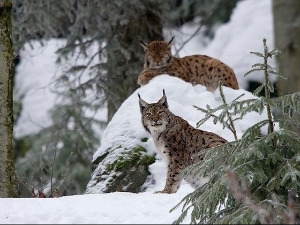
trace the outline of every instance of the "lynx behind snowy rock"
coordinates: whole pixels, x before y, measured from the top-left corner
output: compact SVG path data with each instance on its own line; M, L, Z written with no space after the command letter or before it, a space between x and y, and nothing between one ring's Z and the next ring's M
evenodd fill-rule
M217 89L219 80L224 84L222 85L235 89L240 89L234 71L229 66L217 59L204 55L192 55L181 58L174 57L171 53L171 46L174 36L169 42L161 41L153 41L149 44L141 43L145 51L144 64L144 68L138 78L138 85L145 85L153 78L162 74L168 74L182 79L195 85L200 84L206 86L207 91L213 91Z

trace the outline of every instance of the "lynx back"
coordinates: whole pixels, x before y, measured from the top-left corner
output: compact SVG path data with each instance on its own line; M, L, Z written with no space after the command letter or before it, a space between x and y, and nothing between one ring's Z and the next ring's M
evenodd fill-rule
M169 42L159 41L154 41L148 44L141 42L142 45L145 51L144 62L144 67L138 78L138 85L146 85L152 78L162 74L168 74L182 79L195 85L200 84L206 86L208 91L214 91L218 86L218 82L222 81L223 85L235 89L239 89L238 83L234 71L230 67L219 60L205 55L192 55L181 58L174 57L171 53L171 44L174 37Z

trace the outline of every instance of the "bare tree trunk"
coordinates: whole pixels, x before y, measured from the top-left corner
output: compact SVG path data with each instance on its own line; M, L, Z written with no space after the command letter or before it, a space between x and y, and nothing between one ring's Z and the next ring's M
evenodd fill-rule
M14 174L13 151L12 141L13 137L13 100L12 96L13 88L13 77L12 73L13 65L13 53L11 37L12 33L11 16L11 9L12 5L11 0L0 0L0 197L17 197L16 182Z
M300 0L273 0L274 31L275 44L276 48L284 51L284 54L280 55L277 59L279 69L281 73L288 77L288 80L278 79L278 90L280 95L296 92L300 91Z

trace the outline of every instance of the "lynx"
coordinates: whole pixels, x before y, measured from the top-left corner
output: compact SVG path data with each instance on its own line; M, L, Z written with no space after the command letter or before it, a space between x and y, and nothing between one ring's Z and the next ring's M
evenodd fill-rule
M220 145L225 143L228 141L214 133L194 128L187 121L180 117L173 114L168 108L167 98L163 89L163 97L156 103L150 104L143 100L141 98L139 94L139 103L141 114L142 124L147 132L151 134L157 150L160 153L167 164L167 174L166 183L164 189L154 193L176 193L182 180L178 175L188 166L203 159L203 156L199 157L196 159L192 159L192 155L204 149ZM194 187L199 187L199 179L193 176L188 176L184 179Z
M206 89L211 92L217 89L219 80L222 81L223 85L234 89L239 89L238 83L234 71L230 67L219 60L205 55L194 55L178 58L171 55L171 44L174 38L174 36L168 43L163 41L154 41L148 44L141 41L141 44L145 51L144 64L144 68L138 78L138 85L146 85L152 78L162 74L168 74L182 79L187 82L189 82L193 85L200 84L206 86Z

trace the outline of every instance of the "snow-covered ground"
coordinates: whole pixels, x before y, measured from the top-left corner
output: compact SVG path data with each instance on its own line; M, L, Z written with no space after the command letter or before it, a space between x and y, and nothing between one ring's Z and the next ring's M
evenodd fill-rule
M159 194L155 195L151 193L141 193L137 194L131 193L119 193L121 192L106 194L84 195L71 196L49 199L0 199L0 223L3 224L170 224L179 217L180 207L170 214L169 211L177 204L179 199L183 198L187 193L183 191L179 191L176 195Z
M163 188L165 176L165 164L159 160L150 166L150 170L156 177L157 184L150 187L146 192L137 194L126 193L93 194L70 196L51 199L0 199L0 223L6 224L21 223L50 223L102 223L154 224L171 223L180 216L180 208L171 213L168 211L173 207L186 195L193 190L185 181L177 193L172 195L162 194L153 194L154 190ZM252 51L262 51L262 38L267 38L269 47L273 49L273 28L271 10L271 0L256 1L252 0L246 0L240 2L235 9L230 22L219 27L214 40L204 47L196 37L182 50L181 55L194 54L205 54L219 58L232 67L236 72L241 88L246 88L244 73L251 69L251 65L260 59L248 53ZM24 100L25 104L19 123L15 126L15 135L23 136L28 132L37 132L49 119L47 112L57 99L51 91L49 84L59 69L53 64L56 58L55 49L60 43L54 41L48 43L47 48L40 47L38 51L34 50L21 53L23 60L18 67L17 84L19 95L26 92ZM137 98L137 93L141 94L142 98L148 102L156 102L161 96L163 87L165 88L171 110L184 117L194 126L196 110L192 108L192 103L201 107L205 103L214 105L219 101L213 94L206 92L204 88L200 86L194 88L178 79L162 76L156 78L149 84L137 90L124 104L130 107L137 107L134 117L139 118ZM232 136L220 126L207 123L202 129L211 130L232 141ZM243 130L261 117L250 117L238 126L240 136ZM250 97L252 95L242 90L234 91L226 88L225 92L230 98L244 92ZM178 102L190 103L190 114ZM162 82L170 82L173 86L164 87ZM192 95L196 96L195 102L191 100ZM186 88L178 93L175 91L182 88ZM157 85L154 93L152 85ZM122 110L129 110L126 106ZM125 113L125 118L129 115ZM189 222L188 217L185 222ZM186 94L182 95L184 90Z

